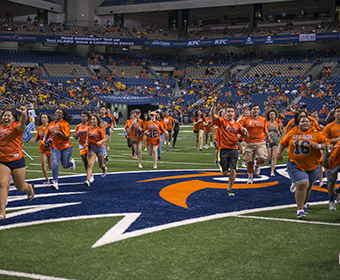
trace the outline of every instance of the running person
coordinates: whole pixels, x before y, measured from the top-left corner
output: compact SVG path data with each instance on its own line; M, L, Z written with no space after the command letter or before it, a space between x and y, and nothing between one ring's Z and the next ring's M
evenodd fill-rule
M156 112L156 119L160 124L161 128L162 126L163 133L161 133L160 142L159 146L158 147L158 160L162 159L161 158L161 147L163 143L168 132L166 129L167 126L163 119L162 111L158 110Z
M109 135L107 143L107 150L110 150L111 137L115 127L116 127L116 122L115 118L111 113L111 111L108 107L106 113L111 119L111 124L109 126Z
M173 139L173 143L172 147L175 148L175 144L176 144L179 131L182 124L182 118L180 114L177 110L174 110L174 117L173 115L174 122L174 126L173 130L174 132Z
M208 113L208 117L206 117L206 120L204 128L205 142L205 148L208 149L208 139L210 136L210 144L212 148L213 146L213 119L211 111Z
M320 169L320 163L322 159L322 154L320 150L325 148L325 143L329 140L319 131L313 129L310 119L306 116L301 116L296 123L297 127L293 129L281 139L278 149L277 159L281 161L282 159L282 153L285 148L288 147L288 152L287 170L290 177L296 188L295 195L295 199L297 206L297 218L301 219L305 219L308 212L308 207L307 202L310 195L311 189L318 176Z
M89 112L84 110L81 114L81 123L76 126L74 134L74 137L77 141L79 138L79 153L81 156L84 166L86 172L87 170L88 165L87 158L89 149L88 148L87 137L88 139L88 130L90 126L90 125L89 121L91 116ZM89 178L90 183L94 181L94 178L92 174L90 180Z
M131 118L127 120L125 125L124 132L125 136L127 140L127 144L130 149L131 147L132 153L132 158L135 159L136 159L135 152L133 148L133 145L131 143L129 133L127 133L127 129L129 128L132 123L134 119L135 115L134 111L131 111L129 117Z
M157 161L158 157L157 152L160 141L160 136L164 129L164 126L159 124L159 123L156 119L156 112L151 112L150 115L150 120L146 122L144 126L145 130L144 133L146 136L146 146L148 150L149 155L153 157L153 168L157 170Z
M105 105L101 105L100 108L100 115L99 115L101 119L103 126L105 130L107 139L109 139L109 138L113 131L112 129L113 125L113 121L112 120L107 114L107 109ZM106 163L109 161L107 153L104 160L104 163ZM109 148L108 145L107 147ZM107 143L106 144L107 146Z
M340 188L335 188L335 184L337 179L337 174L340 170L339 165L333 164L334 158L331 163L332 164L322 165L326 168L325 172L328 182L328 187L327 185L329 197L329 210L336 210L334 198L334 192L336 191L338 197L337 202L340 203ZM334 154L337 155L340 138L340 105L336 105L333 110L334 117L334 121L325 126L322 132L334 146L336 144L335 148L335 152L332 153L332 159Z
M5 109L2 114L0 129L0 207L0 220L6 219L6 207L10 184L10 176L12 175L15 187L22 192L26 192L28 200L30 201L34 198L35 192L33 184L29 184L25 182L26 171L25 160L22 149L22 136L25 130L25 125L27 118L27 106L22 106L17 110L21 115L19 123L16 111L9 109Z
M235 119L235 107L232 105L226 105L225 109L226 111L226 118L222 118L216 115L215 114L215 108L217 104L217 99L216 96L213 100L211 114L215 124L219 127L220 132L219 155L219 162L220 168L224 176L226 176L230 168L230 173L228 187L228 192L227 190L229 196L235 196L232 192L232 187L234 183L236 176L236 169L238 158L238 139L237 134L244 135L246 140L248 138L248 134L247 129L241 126Z
M107 173L107 168L105 165L104 161L106 153L105 144L107 140L107 135L101 120L100 116L92 115L90 119L90 125L88 128L87 140L89 148L89 151L87 155L87 176L84 182L84 186L90 187L90 181L92 174L93 167L95 163L97 156L98 158L98 162L99 166L102 170L102 177L105 177Z
M275 176L276 157L278 144L278 136L282 136L280 128L279 123L277 122L279 115L278 111L274 108L272 108L265 112L264 116L267 120L268 133L272 140L270 144L268 140L266 140L266 144L268 155L268 162L271 167L271 172L270 176Z
M193 130L195 135L196 145L196 149L200 149L200 151L202 151L203 143L203 138L204 130L203 125L205 121L205 118L204 118L200 109L199 109L195 111L193 121L193 126L194 124Z
M44 138L45 145L47 149L50 143L51 147L52 167L53 180L51 184L51 188L55 190L59 190L58 182L59 168L59 163L60 161L64 169L70 168L71 171L74 171L76 167L74 159L70 159L73 151L73 147L70 141L70 126L69 122L71 122L72 118L64 109L60 108L55 111L55 120L49 124L48 130ZM51 142L47 140L51 138Z
M36 135L37 136L30 141L34 142L38 142L40 139L39 148L39 152L42 170L45 177L45 182L44 180L43 184L48 184L50 183L46 166L46 161L48 164L48 168L52 170L52 165L51 148L45 148L45 143L43 140L49 128L48 129L49 124L53 121L52 117L46 113L41 113L38 119L38 127L39 125Z
M215 154L215 158L214 165L217 166L218 166L218 155L220 147L219 148L221 130L216 124L214 127L215 133L214 138ZM218 116L224 119L226 117L225 110L226 109L222 109L218 112Z
M334 199L334 191L336 194L336 199L338 204L340 204L340 188L335 188L335 184L337 180L338 176L338 172L340 171L340 141L333 147L332 145L328 146L326 142L325 152L322 163L325 168L326 178L327 176L328 182L329 205L329 210L337 210L336 207Z
M247 164L248 179L247 183L252 185L253 181L253 173L258 176L260 173L260 165L264 163L267 160L268 154L266 146L266 140L267 138L270 144L273 140L269 137L267 124L267 120L263 117L259 116L260 106L256 103L251 105L250 110L250 115L244 117L240 120L240 124L246 128L249 134L249 138L244 139L243 146L243 156L244 160ZM256 156L256 164L254 164L254 159Z
M143 122L140 118L141 114L141 110L136 108L135 113L135 117L130 126L127 130L129 134L130 140L133 146L135 152L138 157L139 163L139 168L143 168L143 167L141 163L142 159L142 155L143 135Z
M170 151L169 147L170 143L171 139L172 141L172 136L174 124L174 118L171 117L169 113L169 110L167 110L166 112L165 110L165 115L163 119L167 126L166 128L168 132L168 136L165 137L165 139L167 147L167 151Z

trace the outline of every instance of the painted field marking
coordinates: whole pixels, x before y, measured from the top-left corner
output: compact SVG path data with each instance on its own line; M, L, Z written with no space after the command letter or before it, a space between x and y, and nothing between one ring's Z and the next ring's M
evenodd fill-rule
M73 279L62 278L58 277L50 276L36 274L19 272L14 271L2 270L0 268L0 275L6 275L14 277L20 277L32 279L45 280L75 280Z

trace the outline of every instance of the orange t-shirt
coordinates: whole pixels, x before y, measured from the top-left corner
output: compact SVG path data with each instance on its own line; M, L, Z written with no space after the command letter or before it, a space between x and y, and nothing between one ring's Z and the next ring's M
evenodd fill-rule
M18 128L19 122L13 122L10 126L6 127L5 128L3 124L0 125L0 162L10 162L18 160L24 157L22 150L22 135L25 131L19 131Z
M130 132L130 139L136 139L137 141L138 142L143 141L143 121L140 119L137 119L133 120Z
M173 129L174 119L170 116L168 117L164 117L163 119L166 124L166 128L168 131L172 131Z
M218 142L219 141L218 145L219 149L238 149L237 140L238 142L237 134L245 135L242 131L242 127L240 123L236 121L232 122L228 121L226 118L218 117L214 122L219 128L218 130L220 134L219 138Z
M105 145L105 142L100 145L97 144L98 141L100 141L106 137L106 133L104 128L98 126L95 128L92 127L94 126L89 126L88 131L88 143L92 145L97 147L101 147Z
M133 121L133 119L129 119L126 121L125 128L125 129L129 129ZM126 138L130 138L130 137L129 133L126 133Z
M240 121L241 126L245 127L248 131L249 137L248 139L244 139L244 141L248 143L252 143L265 142L265 133L268 132L267 121L264 117L258 116L257 120L250 116L244 116Z
M145 125L145 130L149 132L150 133L146 134L146 146L148 146L151 144L153 144L159 146L159 141L161 133L164 131L164 127L158 121L152 122L150 119Z
M196 125L194 125L193 129L194 131L198 131L202 129L203 129L203 123L205 120L206 119L202 117L198 117L196 121L195 117L193 120L193 122L198 122ZM199 122L197 121L201 121Z
M208 131L212 130L213 122L213 118L211 117L207 117L209 118L206 118L207 125L205 126L204 127L204 131L206 132L210 132Z
M216 144L215 150L216 148L216 150L220 149L220 145L221 133L221 129L217 126L215 126L215 130L214 141Z
M42 125L38 127L35 139L36 139L36 142L40 140L43 140L49 129L49 125L48 124L44 130ZM42 141L40 141L39 146L39 153L43 153L47 156L51 156L51 150L50 148L46 149L45 147L45 143Z
M340 166L340 141L334 145L334 149L330 157L330 162L328 166L324 168L329 169L330 169L338 165Z
M75 132L73 133L77 133L79 138L78 137L80 146L81 145L84 145L86 142L87 138L88 128L90 127L90 123L88 122L84 125L84 127L82 123L78 124L75 129Z
M68 122L66 120L62 119L62 120L56 123L56 121L51 122L47 133L47 137L50 137L52 131L61 131L66 137L70 137L70 126ZM52 138L52 147L61 150L63 150L72 146L70 139L66 140L62 138L59 134L55 134Z
M162 131L161 135L163 135L165 130L167 129L167 126L164 120L162 119L161 119L157 122L159 122L159 125Z
M312 142L320 144L327 142L328 144L329 142L326 137L319 131L312 128L306 132L302 132L296 127L291 130L281 139L280 144L286 147L288 146L288 152L287 150L289 160L295 163L299 169L305 171L309 171L313 170L318 167L322 160L322 155L321 150L316 149L312 148Z
M332 139L336 138L340 136L340 124L338 124L334 121L325 126L322 132L328 139Z

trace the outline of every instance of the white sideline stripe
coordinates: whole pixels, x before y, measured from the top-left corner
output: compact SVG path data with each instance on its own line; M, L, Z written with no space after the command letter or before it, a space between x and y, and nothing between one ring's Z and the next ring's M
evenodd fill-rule
M275 218L256 216L247 216L237 215L237 217L244 218L256 219L265 220L277 221L292 222L301 223L314 224L323 225L336 226L340 226L340 223L336 224L337 223L320 222L314 221L301 220L297 219L298 220L280 218Z
M80 194L84 194L88 192L54 192L56 193L40 194L35 194L34 198L52 197L57 196L71 195ZM8 200L9 202L16 201L25 200L27 199L27 195L20 195L16 196L8 196ZM6 208L9 209L11 208Z
M0 268L0 275L6 275L11 276L28 278L32 279L47 280L74 280L72 279L62 278L58 277L50 276L36 274L26 273L13 271L1 270Z

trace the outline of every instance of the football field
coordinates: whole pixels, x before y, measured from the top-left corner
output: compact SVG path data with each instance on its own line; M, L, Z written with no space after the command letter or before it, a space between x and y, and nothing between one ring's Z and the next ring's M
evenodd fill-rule
M247 186L247 171L239 165L233 190L235 197L227 196L228 177L223 176L214 164L214 148L196 150L192 127L182 127L176 147L167 152L165 145L157 169L153 169L152 157L143 151L142 169L138 169L138 161L132 158L122 130L115 129L109 151L108 173L105 178L100 177L101 169L95 164L95 180L89 188L84 186L85 171L79 155L77 142L73 139L74 148L73 153L77 166L75 172L60 167L59 191L54 191L47 185L42 185L43 180L37 143L25 143L24 149L33 159L26 157L27 181L34 182L36 189L36 198L29 203L26 194L18 192L12 185L8 201L6 220L0 222L0 279L73 279L82 280L94 279L295 279L339 279L340 271L339 255L340 245L338 238L340 231L340 205L337 211L328 211L328 195L325 189L314 186L310 198L309 213L305 221L297 220L294 196L289 190L290 182L284 162L279 164L273 178L268 167L262 167L260 176L254 176L254 184Z

